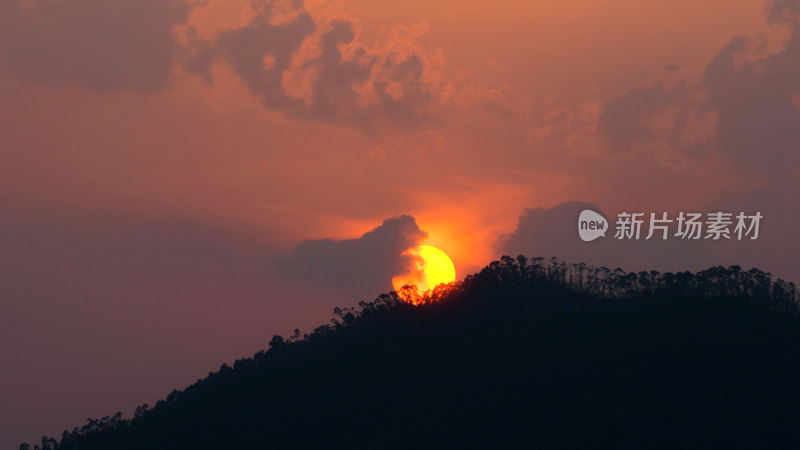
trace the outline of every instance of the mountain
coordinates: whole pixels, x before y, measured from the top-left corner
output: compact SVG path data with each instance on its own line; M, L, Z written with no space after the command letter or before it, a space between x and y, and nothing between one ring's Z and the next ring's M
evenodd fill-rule
M800 449L800 329L797 287L755 269L714 267L697 273L633 273L521 256L494 262L477 274L423 296L423 305L414 307L390 293L352 309L336 309L333 321L304 336L272 337L268 349L211 374L182 391L175 390L152 408L143 404L129 420L117 415L93 421L56 439L44 438L37 448L66 450L79 449L535 449L589 448L650 449L703 448Z

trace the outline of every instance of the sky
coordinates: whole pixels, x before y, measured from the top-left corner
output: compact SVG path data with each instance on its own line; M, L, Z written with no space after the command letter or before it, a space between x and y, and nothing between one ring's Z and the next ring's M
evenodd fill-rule
M797 222L800 218L800 10L799 0L617 1L542 1L208 0L0 0L0 399L0 447L11 448L118 411L130 415L138 404L153 402L230 362L265 348L272 335L311 330L329 320L334 306L352 306L392 289L391 279L405 269L401 252L420 243L435 246L450 255L461 278L505 254L551 257L628 270L697 270L718 264L757 267L789 281L799 281ZM764 216L758 240L700 241L578 242L574 218L585 207L602 212L612 223L619 212L760 211Z

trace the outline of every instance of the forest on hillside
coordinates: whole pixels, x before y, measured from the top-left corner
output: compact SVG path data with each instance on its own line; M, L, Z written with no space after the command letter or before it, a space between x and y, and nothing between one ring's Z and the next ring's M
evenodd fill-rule
M419 295L419 307L408 304L394 291L352 308L336 308L331 322L305 334L270 338L268 349L225 366L151 406L142 404L130 418L117 413L63 433L60 439L45 437L36 445L22 444L19 449L63 450L116 449L241 449L340 448L352 449L577 448L740 448L779 449L800 448L800 308L797 287L760 270L718 266L695 273L626 272L550 259L506 256L465 279L422 294L409 291L402 295Z

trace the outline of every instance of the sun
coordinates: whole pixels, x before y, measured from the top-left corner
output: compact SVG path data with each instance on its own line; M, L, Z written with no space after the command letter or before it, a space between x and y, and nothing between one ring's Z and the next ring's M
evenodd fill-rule
M402 255L412 257L412 264L408 272L399 276L393 277L392 282L394 289L402 295L402 287L408 285L414 285L420 294L432 289L438 285L444 283L449 283L456 280L455 269L452 260L441 250L435 247L427 245L420 245L409 249L402 253ZM404 297L404 300L410 301L412 300Z

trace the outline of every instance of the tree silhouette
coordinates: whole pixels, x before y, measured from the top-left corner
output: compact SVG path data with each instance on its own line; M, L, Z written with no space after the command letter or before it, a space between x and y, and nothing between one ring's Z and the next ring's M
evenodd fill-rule
M292 337L272 336L267 350L225 366L183 390L175 390L154 406L142 405L127 420L119 412L64 433L59 441L44 437L34 450L120 449L325 448L435 449L460 448L760 448L800 448L800 358L800 330L797 286L758 270L716 266L697 273L630 272L551 259L505 256L463 280L419 294L414 307L393 291L355 308L336 308L331 322L303 335L297 329Z

